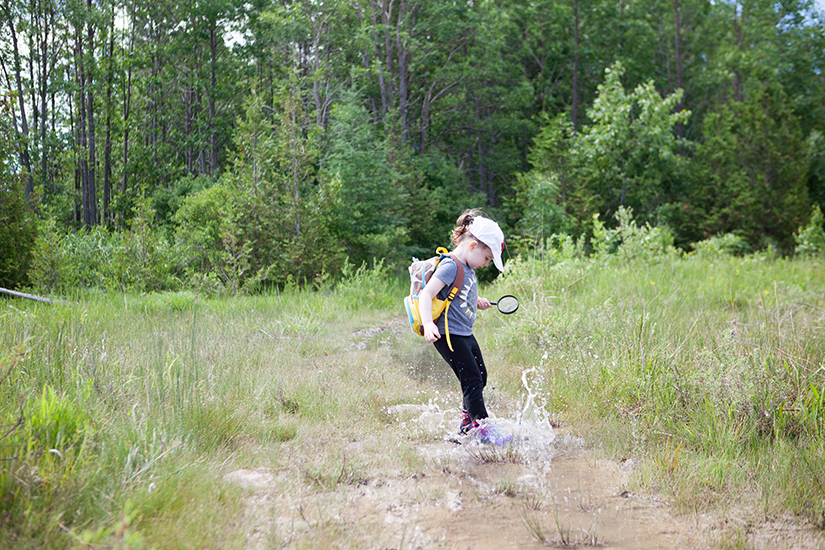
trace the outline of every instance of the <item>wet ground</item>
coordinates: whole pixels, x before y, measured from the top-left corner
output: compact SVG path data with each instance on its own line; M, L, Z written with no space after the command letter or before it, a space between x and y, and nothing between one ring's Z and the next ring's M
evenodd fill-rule
M593 547L627 550L738 548L758 550L793 548L803 550L825 549L825 536L791 516L754 522L749 511L731 511L701 516L675 515L674 506L656 495L635 494L628 489L628 478L638 465L631 460L621 463L597 459L585 441L564 429L554 429L533 402L526 374L523 378L527 397L524 403L507 411L509 416L490 420L484 430L467 437L456 437L453 423L460 413L456 410L442 410L436 405L396 405L387 411L401 425L415 432L406 462L419 465L412 469L386 467L389 446L399 441L398 431L378 433L361 441L327 442L341 453L373 465L372 474L363 475L345 462L326 479L313 475L307 465L320 453L332 453L332 448L319 449L308 442L284 443L277 452L288 455L280 468L228 468L225 479L250 491L237 520L247 535L247 548L332 548L488 550ZM368 342L353 349L366 349L388 333L382 329L366 335ZM745 534L739 539L729 537L731 528ZM428 366L423 372L411 371L413 376L431 376ZM430 359L418 361L425 366Z
M501 445L451 436L432 421L433 407L411 405L397 410L395 414L436 427L431 440L416 445L425 466L415 476L383 476L363 482L345 483L333 491L312 491L299 481L290 483L290 474L260 470L234 470L226 478L251 489L244 517L250 528L249 548L299 547L408 548L429 548L491 550L581 546L644 550L704 547L697 531L681 519L671 517L669 504L654 497L631 494L626 488L626 467L593 459L580 439L556 430L551 441L546 436L536 437L537 426L526 421L530 429ZM380 453L381 445L377 439L354 443L363 454ZM504 430L515 422L500 419L498 427Z

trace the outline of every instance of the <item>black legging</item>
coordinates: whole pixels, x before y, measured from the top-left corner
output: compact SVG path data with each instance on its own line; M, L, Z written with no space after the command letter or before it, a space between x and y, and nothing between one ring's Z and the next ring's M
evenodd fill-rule
M487 372L479 346L474 336L464 336L450 335L451 340L454 351L450 352L445 335L435 341L434 346L451 367L460 381L463 397L464 407L470 416L474 420L488 417L483 397L483 390L487 382Z

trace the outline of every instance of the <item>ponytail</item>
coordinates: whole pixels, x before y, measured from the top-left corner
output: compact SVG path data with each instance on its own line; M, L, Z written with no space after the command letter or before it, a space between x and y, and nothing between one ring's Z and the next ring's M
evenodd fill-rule
M469 236L472 237L472 235L469 231L469 228L475 217L481 215L481 211L478 209L468 209L461 214L457 220L456 225L451 234L451 241L454 247L458 246L460 242Z

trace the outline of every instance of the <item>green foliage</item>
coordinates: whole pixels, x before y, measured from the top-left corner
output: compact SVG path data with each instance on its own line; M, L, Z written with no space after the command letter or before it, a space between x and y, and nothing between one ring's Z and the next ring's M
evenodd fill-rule
M248 274L244 284L247 290L263 289L310 282L322 273L339 271L343 261L343 246L332 234L326 214L327 210L316 179L319 137L317 132L303 132L310 122L301 102L294 94L292 81L277 94L276 121L267 114L261 98L254 95L248 102L245 117L239 121L236 142L237 153L232 168L222 179L235 189L239 211L250 214L237 219L243 240L251 244Z
M335 106L332 117L329 150L324 160L326 168L323 194L324 204L328 205L331 225L335 234L345 245L350 259L357 265L385 257L389 263L398 263L404 256L400 253L407 241L406 225L410 214L407 209L408 195L400 182L400 177L390 162L388 144L381 137L377 128L369 122L367 112L353 96Z
M111 232L99 226L87 231L64 233L58 229L55 220L47 219L42 222L39 236L36 242L36 253L32 268L32 282L35 287L48 292L56 291L74 293L78 288L91 289L124 290L129 289L142 291L174 288L180 284L175 275L177 262L174 257L174 252L163 235L164 231L152 224L153 212L144 199L135 210L128 229L120 232Z
M682 160L677 154L680 143L674 131L675 126L688 120L690 111L673 112L681 100L683 91L679 90L663 98L659 94L651 81L637 87L628 94L621 81L626 69L619 61L605 70L605 82L599 86L597 97L588 113L594 124L582 129L573 141L571 154L575 168L575 184L571 190L574 199L584 203L583 214L616 212L620 206L633 208L644 221L651 220L666 195L666 183L674 178L680 169Z
M251 254L251 244L243 238L240 226L239 198L237 190L224 184L217 184L186 198L173 218L177 227L175 234L176 246L180 260L190 281L204 290L226 290L234 294L240 290L249 267L249 258Z
M31 281L34 287L48 293L55 291L66 291L75 287L79 276L73 267L67 244L67 235L58 230L54 219L49 218L41 222L38 236L35 242L35 252L31 270Z
M194 176L190 175L176 180L171 187L159 187L152 193L151 204L154 214L153 218L154 224L165 229L168 235L172 235L174 231L173 219L183 200L188 196L198 192L212 184L212 179L204 175Z
M808 178L808 193L812 204L818 204L821 208L825 208L825 136L822 131L814 130L809 135L807 139L807 156L809 165Z
M365 263L356 269L347 261L342 271L341 279L335 286L336 295L341 299L344 307L351 310L356 310L366 307L377 309L388 309L398 306L399 289L392 285L387 284L389 277L389 270L382 260L378 260L371 269Z
M516 229L524 234L528 235L538 242L542 242L551 235L563 232L569 224L564 213L564 208L560 204L560 187L556 173L543 173L535 171L531 171L526 174L516 174L516 192L521 208L521 215Z
M790 252L793 233L811 208L797 188L801 169L810 200L823 206L822 150L824 25L811 2L737 3L684 0L675 7L664 1L635 3L530 1L466 3L427 1L400 4L390 13L375 13L370 3L323 2L240 5L236 2L128 3L118 21L104 4L59 3L49 15L67 25L43 24L38 6L14 0L4 12L5 28L18 29L19 49L5 48L3 172L32 184L42 215L56 217L61 233L76 227L83 207L78 177L92 174L99 201L104 181L111 200L103 224L125 230L142 197L151 197L155 224L174 234L174 215L184 198L219 180L238 189L238 231L214 242L230 251L232 268L190 274L221 287L269 288L340 271L345 254L359 262L382 256L395 263L444 243L445 232L464 206L486 206L507 214L496 219L539 242L562 230L580 236L597 212L609 226L619 206L631 207L641 222L671 225L680 246L733 231L758 249L772 244ZM101 47L68 52L78 27L87 25ZM78 101L78 83L66 78L61 63L82 75L86 101ZM802 160L800 140L807 140L809 157ZM242 242L252 246L245 266ZM700 154L688 157L697 144L704 144Z
M804 227L800 227L798 233L794 236L796 243L795 254L803 256L818 256L825 255L825 222L822 211L818 205L815 205L808 225Z
M37 235L37 223L32 205L25 200L23 174L17 173L9 166L14 163L12 156L16 151L13 146L12 133L7 123L7 113L2 113L4 120L0 125L0 287L15 289L29 282L29 270L33 257Z
M37 453L50 452L54 449L60 453L68 452L70 448L79 443L86 434L90 420L80 407L71 400L64 397L60 397L51 386L44 386L42 394L31 402L25 415L26 421L27 451Z
M148 200L141 200L133 211L133 216L130 220L128 229L122 233L122 245L117 251L115 259L114 276L120 288L147 291L174 289L181 283L176 276L178 263L174 251L167 240L164 229L153 223L155 211L150 208Z
M772 244L784 251L790 251L793 233L804 218L808 205L803 138L796 117L790 112L785 94L774 86L761 85L751 91L748 101L725 104L718 112L707 115L704 122L704 142L698 147L694 183L688 190L692 224L707 238L712 235L732 232L744 238L755 250Z
M673 236L667 228L653 227L648 223L641 226L637 224L633 218L632 209L620 207L615 215L618 226L614 229L608 229L595 215L593 221L593 236L591 242L595 257L606 260L613 257L625 261L641 260L651 262L664 259L677 253L673 247Z
M690 256L710 260L727 256L741 256L752 251L749 245L743 238L731 233L712 237L703 241L692 244L693 250Z
M485 202L483 194L468 192L466 179L463 172L448 160L438 155L414 156L409 165L411 176L407 179L406 186L409 196L408 210L410 214L407 224L410 244L402 249L407 252L406 261L411 257L430 257L438 247L450 245L450 235L457 218L462 212Z

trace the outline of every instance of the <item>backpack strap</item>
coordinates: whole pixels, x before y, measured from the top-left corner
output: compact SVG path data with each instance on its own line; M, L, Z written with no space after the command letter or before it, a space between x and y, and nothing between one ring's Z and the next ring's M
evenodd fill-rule
M450 253L449 256L455 261L457 268L456 276L451 286L446 299L446 305L444 313L445 331L449 350L454 352L451 342L448 325L448 314L450 306L453 300L458 294L463 286L464 276L464 269L462 264L454 254Z

